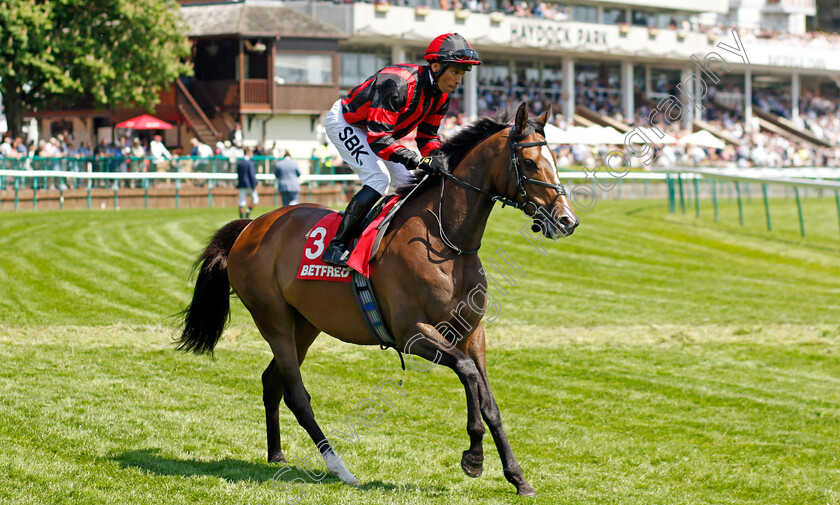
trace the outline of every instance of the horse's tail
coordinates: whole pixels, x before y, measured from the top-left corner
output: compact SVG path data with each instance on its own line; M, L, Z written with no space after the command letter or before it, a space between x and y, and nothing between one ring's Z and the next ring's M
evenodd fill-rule
M227 272L227 262L230 251L236 239L251 220L242 219L231 222L219 229L193 266L193 272L198 271L193 297L189 305L179 314L183 319L181 336L177 339L178 349L186 352L191 351L198 354L212 353L229 320L231 290Z

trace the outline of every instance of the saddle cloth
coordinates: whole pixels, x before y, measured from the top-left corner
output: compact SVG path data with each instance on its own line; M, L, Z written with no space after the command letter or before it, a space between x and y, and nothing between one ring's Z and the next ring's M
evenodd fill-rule
M332 212L317 222L309 231L306 236L306 242L297 275L297 279L351 282L351 276L348 268L341 268L328 265L321 261L321 255L334 236L340 223L342 216L337 212ZM400 199L401 195L392 195L371 211L366 218L365 227L355 245L348 261L348 266L368 278L370 274L369 263L387 226L381 226Z

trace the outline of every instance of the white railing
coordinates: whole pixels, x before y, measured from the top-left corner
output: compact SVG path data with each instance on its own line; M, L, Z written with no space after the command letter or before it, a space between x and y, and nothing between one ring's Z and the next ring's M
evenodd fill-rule
M39 170L16 170L0 169L0 177L10 177L26 179L31 178L43 179L48 178L71 178L87 180L165 180L170 181L205 180L237 181L237 173L170 172L86 172ZM350 182L358 180L358 176L351 174L336 174L316 175L306 174L298 178L302 184L313 182ZM266 182L275 180L275 176L271 174L257 174L258 181Z
M733 183L736 194L740 225L744 227L744 211L742 201L742 183L749 196L749 184L759 184L761 188L767 230L772 232L772 224L769 195L771 185L781 185L787 190L792 189L795 197L801 237L806 236L800 189L815 189L820 193L825 190L834 191L839 223L840 221L840 179L840 169L811 167L798 169L745 169L741 170L725 169L678 168L670 174L668 185L668 197L669 211L675 214L678 200L682 213L686 214L686 203L692 192L684 187L683 177L692 177L693 194L696 217L700 217L699 179L705 179L709 182L715 222L719 221L717 181L729 181Z
M697 174L706 178L712 177L716 178L736 181L753 182L763 184L773 184L814 188L840 190L840 169L832 168L807 168L786 170L765 168L757 169L720 170L684 167L677 169L677 172ZM790 177L794 172L797 177Z

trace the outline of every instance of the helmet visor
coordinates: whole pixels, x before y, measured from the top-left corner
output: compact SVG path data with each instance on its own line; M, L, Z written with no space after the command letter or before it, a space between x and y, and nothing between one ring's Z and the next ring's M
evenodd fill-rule
M480 64L479 54L474 49L469 48L465 49L460 49L453 51L441 52L439 56L439 61L460 62L468 62L472 64Z

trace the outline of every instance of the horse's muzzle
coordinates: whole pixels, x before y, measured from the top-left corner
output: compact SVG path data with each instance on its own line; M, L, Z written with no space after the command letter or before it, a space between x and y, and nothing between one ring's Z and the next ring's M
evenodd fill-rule
M544 236L553 240L557 240L561 238L572 234L579 223L579 219L566 214L556 217L549 218L543 215L539 215L533 219L531 230L535 233L542 233Z

